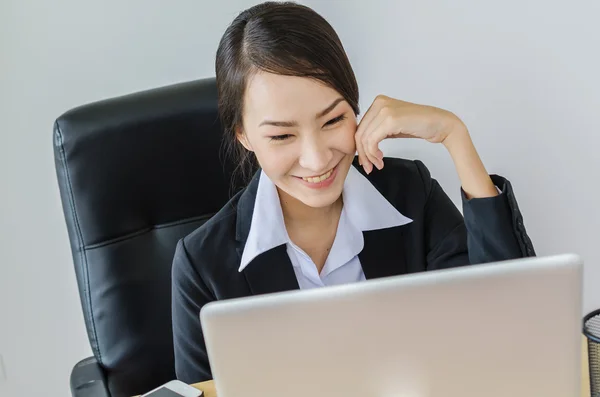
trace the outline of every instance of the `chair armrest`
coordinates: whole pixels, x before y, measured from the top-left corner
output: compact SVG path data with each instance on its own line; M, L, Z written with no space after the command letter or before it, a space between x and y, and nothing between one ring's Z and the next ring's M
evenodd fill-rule
M78 362L74 367L71 373L70 382L71 392L73 397L110 397L110 396L104 372L102 368L94 357L89 357Z

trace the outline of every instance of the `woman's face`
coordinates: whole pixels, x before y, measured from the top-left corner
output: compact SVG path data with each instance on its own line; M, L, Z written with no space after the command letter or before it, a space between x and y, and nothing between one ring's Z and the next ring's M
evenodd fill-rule
M264 172L282 192L298 200L311 207L319 208L331 205L340 197L345 179L355 155L355 143L354 136L357 128L356 117L351 107L337 91L315 80L302 77L283 76L259 71L249 80L244 99L243 128L238 131L238 137L246 149L254 152L260 165Z

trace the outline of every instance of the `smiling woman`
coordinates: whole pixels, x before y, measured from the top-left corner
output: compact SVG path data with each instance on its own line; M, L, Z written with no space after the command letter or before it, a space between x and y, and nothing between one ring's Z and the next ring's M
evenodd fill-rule
M256 171L245 189L235 195L227 205L200 228L179 242L173 264L173 329L177 378L190 384L212 378L199 317L200 309L210 301L296 289L303 289L358 282L368 279L475 264L535 255L509 181L499 176L487 174L463 122L449 111L379 95L358 124L358 85L340 39L326 20L306 6L285 2L266 2L241 12L226 30L220 42L215 61L221 122L242 171ZM383 157L378 145L385 138L420 138L446 146L462 184L463 217L421 162Z
M278 188L282 197L284 213L292 217L305 206L310 207L316 218L336 215L326 209L340 199L344 181L356 153L354 138L357 126L355 113L348 102L341 98L336 90L318 81L302 77L285 76L264 72L256 72L248 81L244 99L243 124L236 127L236 137L247 150L253 152L264 173Z

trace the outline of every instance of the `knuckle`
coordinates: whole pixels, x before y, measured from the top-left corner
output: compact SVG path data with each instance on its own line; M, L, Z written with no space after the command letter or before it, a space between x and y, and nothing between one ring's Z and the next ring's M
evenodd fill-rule
M369 150L370 151L372 150L374 145L376 145L376 144L375 140L371 138L367 142L367 147Z
M374 101L375 102L378 104L380 104L385 103L385 102L387 98L385 95L381 94L380 94L378 95L377 95Z
M362 145L366 147L368 143L369 139L369 137L367 136L363 136L361 140Z
M395 114L390 111L390 112L384 123L385 128L389 129L389 128L398 123L398 115Z
M387 119L387 117L391 116L391 109L389 105L386 104L382 106L380 110L380 115L386 117Z

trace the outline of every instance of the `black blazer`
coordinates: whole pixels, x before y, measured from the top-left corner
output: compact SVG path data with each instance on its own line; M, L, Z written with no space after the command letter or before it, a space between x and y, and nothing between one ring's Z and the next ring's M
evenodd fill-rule
M490 176L502 193L496 197L467 200L462 191L464 218L421 161L386 158L384 170L372 172L367 178L394 207L414 222L402 226L364 232L364 247L359 257L366 279L426 271L535 255L534 249L524 227L522 218L510 182L499 176ZM172 273L172 312L176 374L181 381L191 383L212 379L199 318L200 309L210 301L297 289L298 283L284 244L257 256L242 272L238 271L245 242L249 232L260 173L257 173L248 186L234 197L211 219L177 244ZM361 173L366 174L355 160L354 165Z

